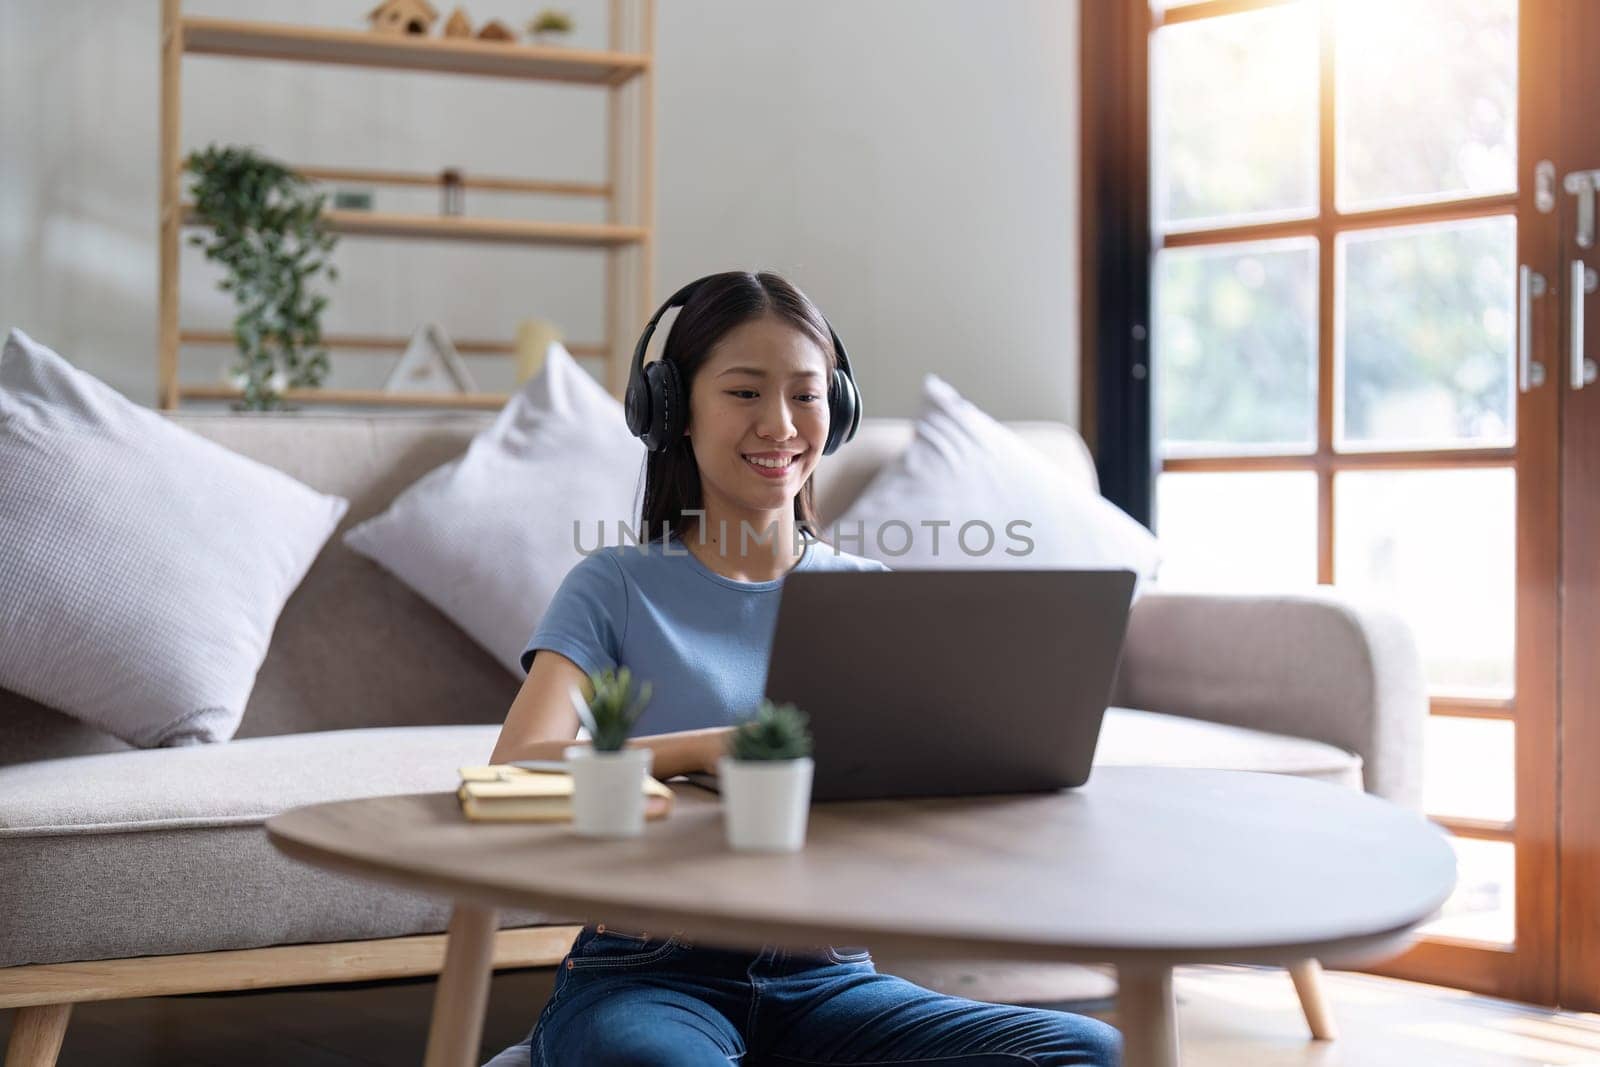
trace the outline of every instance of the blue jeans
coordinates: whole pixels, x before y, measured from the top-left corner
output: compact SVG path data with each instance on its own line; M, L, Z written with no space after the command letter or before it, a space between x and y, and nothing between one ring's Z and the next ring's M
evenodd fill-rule
M531 1067L694 1067L735 1064L751 1067L809 1067L816 1064L883 1065L912 1063L942 1067L1068 1067L1117 1067L1122 1037L1115 1028L1090 1018L1052 1010L990 1004L934 992L878 971L866 950L820 947L802 952L766 947L759 954L693 946L680 936L658 937L586 925L558 970L554 989L530 1036Z

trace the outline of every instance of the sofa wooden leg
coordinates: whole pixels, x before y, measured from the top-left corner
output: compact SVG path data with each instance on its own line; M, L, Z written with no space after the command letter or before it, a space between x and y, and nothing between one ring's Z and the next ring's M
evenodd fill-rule
M15 1010L4 1067L54 1067L63 1042L72 1004L62 1004L27 1006Z
M1313 1038L1328 1041L1334 1040L1337 1036L1337 1030L1333 1020L1332 1011L1325 994L1320 963L1315 960L1305 960L1290 965L1289 969Z

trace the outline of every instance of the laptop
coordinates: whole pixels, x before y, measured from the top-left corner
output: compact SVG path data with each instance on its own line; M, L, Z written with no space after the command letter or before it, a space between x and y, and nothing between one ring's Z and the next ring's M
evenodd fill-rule
M885 572L792 572L783 584L764 694L775 703L793 703L807 713L813 738L813 801L1052 791L1085 784L1122 650L1136 577L1130 569L1099 570L912 570ZM716 776L695 774L690 780L715 790Z

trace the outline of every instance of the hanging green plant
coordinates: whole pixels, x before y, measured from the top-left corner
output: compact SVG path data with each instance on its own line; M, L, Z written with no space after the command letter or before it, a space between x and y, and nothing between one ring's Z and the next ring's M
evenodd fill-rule
M197 215L210 228L208 233L190 237L191 244L203 247L206 258L220 263L229 271L218 287L233 293L238 311L233 330L239 359L231 370L244 395L237 410L285 409L282 394L289 388L318 388L329 368L327 353L321 344L320 316L329 299L311 287L322 272L331 283L339 276L328 258L338 239L324 230L321 213L327 196L311 192L311 182L283 166L244 147L214 145L186 156L184 168L195 176L192 193Z

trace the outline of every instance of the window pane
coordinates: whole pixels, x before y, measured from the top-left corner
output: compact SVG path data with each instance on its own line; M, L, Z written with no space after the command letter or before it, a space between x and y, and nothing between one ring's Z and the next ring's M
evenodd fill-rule
M1428 814L1495 821L1512 821L1515 813L1515 726L1511 722L1432 715L1428 719L1424 749L1424 809Z
M1515 938L1515 858L1513 846L1507 843L1451 837L1458 863L1458 883L1455 891L1443 907L1439 918L1421 928L1422 934L1454 937L1500 944L1511 944Z
M1340 448L1422 448L1511 445L1514 438L1514 411L1515 227L1512 215L1485 219L1341 235L1337 240L1339 270L1338 347L1341 410L1336 430Z
M1161 473L1157 479L1156 530L1164 556L1156 579L1163 588L1204 589L1228 591L1296 588L1316 583L1316 476L1310 472L1253 472L1249 473Z
M1463 694L1503 697L1512 692L1515 606L1515 472L1499 467L1465 470L1341 472L1335 476L1335 585L1357 597L1395 609L1410 624L1419 643L1430 688Z
M1341 0L1337 5L1337 204L1342 212L1457 197L1509 192L1515 190L1516 136L1517 0Z
M1157 254L1154 284L1156 397L1161 425L1157 437L1165 454L1309 451L1315 446L1315 423L1317 244L1307 239L1247 245L1162 250Z
M1315 4L1303 2L1264 10L1182 23L1156 29L1151 44L1151 133L1153 225L1159 229L1312 215L1316 209L1316 157L1318 44Z

